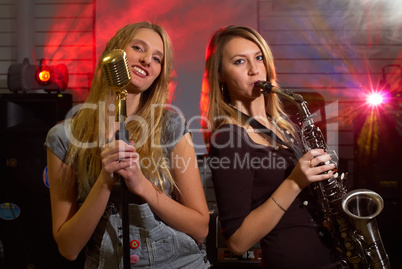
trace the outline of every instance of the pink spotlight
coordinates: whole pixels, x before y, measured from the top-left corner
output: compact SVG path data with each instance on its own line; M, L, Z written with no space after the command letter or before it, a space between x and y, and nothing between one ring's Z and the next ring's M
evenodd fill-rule
M384 102L384 98L382 94L373 92L367 96L367 103L373 106L377 106L382 104Z
M386 91L382 91L380 92L371 92L371 93L367 95L366 100L369 105L374 106L379 106L383 104L388 103L390 100L390 93Z

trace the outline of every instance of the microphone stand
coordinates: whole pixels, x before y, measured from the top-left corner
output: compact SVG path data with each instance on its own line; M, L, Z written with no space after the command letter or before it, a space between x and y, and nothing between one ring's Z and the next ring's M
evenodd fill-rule
M120 176L119 178L121 186L121 211L122 223L123 245L123 268L128 269L131 267L130 262L130 255L129 222L128 200L127 197L128 189L126 184L124 178ZM115 140L122 140L127 143L129 143L129 134L126 128L125 121L127 117L126 106L126 101L127 91L125 87L120 91L116 91L117 96L116 105L116 109L115 118L116 122L119 122L119 130L116 131L115 136Z

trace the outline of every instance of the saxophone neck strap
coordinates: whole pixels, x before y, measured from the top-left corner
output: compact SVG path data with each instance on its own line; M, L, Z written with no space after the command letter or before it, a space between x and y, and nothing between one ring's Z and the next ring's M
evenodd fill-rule
M273 141L282 145L293 151L296 158L299 159L303 156L303 154L300 148L295 145L292 141L291 137L289 135L286 131L283 132L289 142L289 143L284 142L284 141L277 136L274 132L262 124L252 117L249 116L240 111L233 107L233 108L239 112L246 121L251 126L256 130L265 134L271 137ZM269 114L268 117L272 117Z

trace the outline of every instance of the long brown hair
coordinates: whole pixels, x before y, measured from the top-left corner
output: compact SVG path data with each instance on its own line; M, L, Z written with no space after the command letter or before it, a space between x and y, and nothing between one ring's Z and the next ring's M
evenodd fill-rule
M123 49L131 40L136 30L140 28L152 29L161 37L164 49L161 72L149 89L142 93L140 104L135 116L143 121L133 120L127 122L126 128L129 132L129 139L134 141L143 140L140 145L134 145L141 158L158 161L147 163L147 167L141 167L143 173L159 190L164 191L168 185L172 186L171 191L176 187L169 168L164 157L162 147L158 146L161 142L162 120L165 110L165 104L169 102L174 86L172 79L173 67L173 52L169 37L165 31L160 26L146 22L140 22L122 27L108 42L105 49L101 55L96 67L89 94L82 108L73 118L70 127L70 135L79 143L71 143L67 155L66 164L73 166L78 184L78 200L84 200L96 180L102 167L100 155L101 150L108 138L107 133L102 129L105 125L105 130L109 130L109 120L114 117L114 111L108 110L110 104L115 104L116 95L107 85L105 78L101 71L101 62L105 55L114 49ZM145 126L140 122L146 122L148 127L143 138ZM150 129L149 123L153 123ZM90 143L94 145L89 147Z
M260 49L264 58L264 64L266 68L268 81L277 86L276 79L276 73L274 63L274 58L268 45L264 39L258 32L251 28L243 26L228 26L228 27L217 30L212 36L207 47L206 56L206 62L201 94L200 105L201 114L202 118L201 123L203 129L204 140L208 147L211 134L224 123L226 123L228 118L237 119L239 114L230 106L230 96L225 84L220 82L220 76L222 68L222 59L223 51L227 43L234 37L242 37L255 43ZM283 116L286 115L282 107L282 104L276 94L271 94L266 97L266 110L272 117L276 121L278 125L287 130L293 132L293 128L290 123L284 120Z

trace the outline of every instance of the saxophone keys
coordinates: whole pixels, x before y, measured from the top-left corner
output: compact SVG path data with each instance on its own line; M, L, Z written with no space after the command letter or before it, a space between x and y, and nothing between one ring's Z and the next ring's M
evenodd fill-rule
M353 255L353 253L348 251L347 253L346 251L346 256L348 257L348 261L351 263L356 265L360 263L361 261L361 257L357 255Z
M319 237L323 238L325 235L325 233L323 231L319 231L318 233Z
M341 235L342 238L347 238L347 233L342 232Z
M345 246L346 249L350 250L354 249L354 245L350 242L345 242L344 246Z

